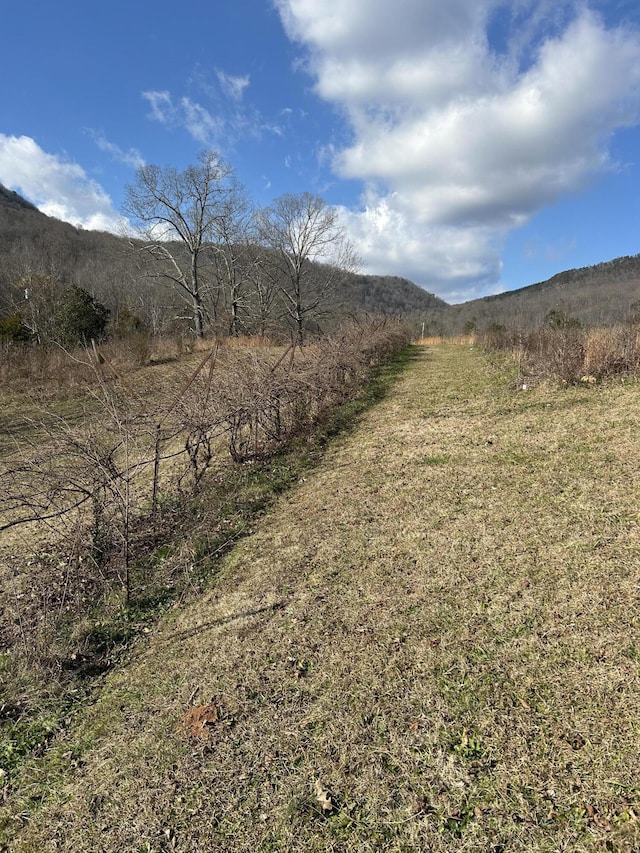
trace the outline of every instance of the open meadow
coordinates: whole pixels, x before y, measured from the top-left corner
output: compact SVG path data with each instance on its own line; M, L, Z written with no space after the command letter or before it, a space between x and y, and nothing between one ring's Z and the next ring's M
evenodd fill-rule
M381 400L328 445L314 468L301 472L223 556L202 594L169 609L130 645L126 656L92 687L89 702L78 702L60 730L5 783L0 811L0 850L124 853L194 851L563 851L631 853L640 847L640 627L639 384L631 379L564 387L546 383L525 389L505 356L490 356L468 342L412 346L409 360Z

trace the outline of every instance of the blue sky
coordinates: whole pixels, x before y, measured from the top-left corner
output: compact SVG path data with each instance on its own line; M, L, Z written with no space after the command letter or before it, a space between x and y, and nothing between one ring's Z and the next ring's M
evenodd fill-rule
M561 270L640 252L640 10L636 0L510 0L231 0L86 3L75 0L22 4L0 0L2 39L0 86L0 181L37 204L45 212L88 228L118 229L125 187L143 162L185 168L204 147L215 149L232 165L258 206L285 192L314 191L337 208L367 272L404 276L452 302L535 283Z

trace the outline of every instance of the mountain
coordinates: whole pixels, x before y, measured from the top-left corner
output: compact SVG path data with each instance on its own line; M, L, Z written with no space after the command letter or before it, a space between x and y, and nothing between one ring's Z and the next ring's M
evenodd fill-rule
M129 239L108 233L84 230L45 215L22 197L0 185L0 313L10 310L16 283L21 283L20 293L24 290L25 278L48 277L64 286L76 285L85 289L110 309L114 317L122 307L127 307L156 331L167 327L158 321L161 313L171 318L184 313L180 299L170 287L151 285L142 270L138 269L132 254ZM390 276L347 275L324 307L332 312L333 320L323 319L324 326L334 323L338 317L363 313L409 316L446 308L446 303L407 280Z
M559 312L568 318L575 318L585 325L605 325L624 321L640 316L640 255L622 257L588 267L567 270L555 275L548 280L517 289L451 306L434 321L447 334L456 334L471 326L482 332L492 325L502 325L508 328L527 329L539 326L551 311Z
M406 279L392 276L347 275L327 306L335 317L364 313L408 317L418 332L423 326L426 334L458 334L471 327L481 332L494 325L526 329L540 325L552 310L588 325L609 324L640 315L640 254L559 273L546 281L457 305L450 305ZM133 260L128 239L104 232L86 231L45 215L18 194L0 185L0 315L10 309L12 288L29 276L49 277L66 286L74 284L85 289L111 309L113 317L124 306L139 316L155 331L169 328L162 318L182 313L180 300L170 288L150 284Z

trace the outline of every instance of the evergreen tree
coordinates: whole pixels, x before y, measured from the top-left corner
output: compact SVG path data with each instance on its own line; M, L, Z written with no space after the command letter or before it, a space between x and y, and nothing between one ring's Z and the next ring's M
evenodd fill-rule
M75 286L65 291L61 308L54 322L55 338L61 345L68 346L86 343L92 340L101 340L104 336L110 311L82 288Z

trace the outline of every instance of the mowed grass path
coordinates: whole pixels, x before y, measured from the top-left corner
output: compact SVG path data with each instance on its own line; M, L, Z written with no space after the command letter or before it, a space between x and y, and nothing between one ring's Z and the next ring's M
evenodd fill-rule
M640 569L640 387L636 384L570 389L510 390L507 375L470 347L442 345L417 349L415 358L384 400L330 448L319 468L288 492L226 559L220 579L209 595L164 619L121 670L110 675L98 697L4 805L16 834L8 849L90 851L632 851L640 848L640 610L638 604ZM209 705L199 738L179 722L191 706ZM27 798L49 791L39 806Z

